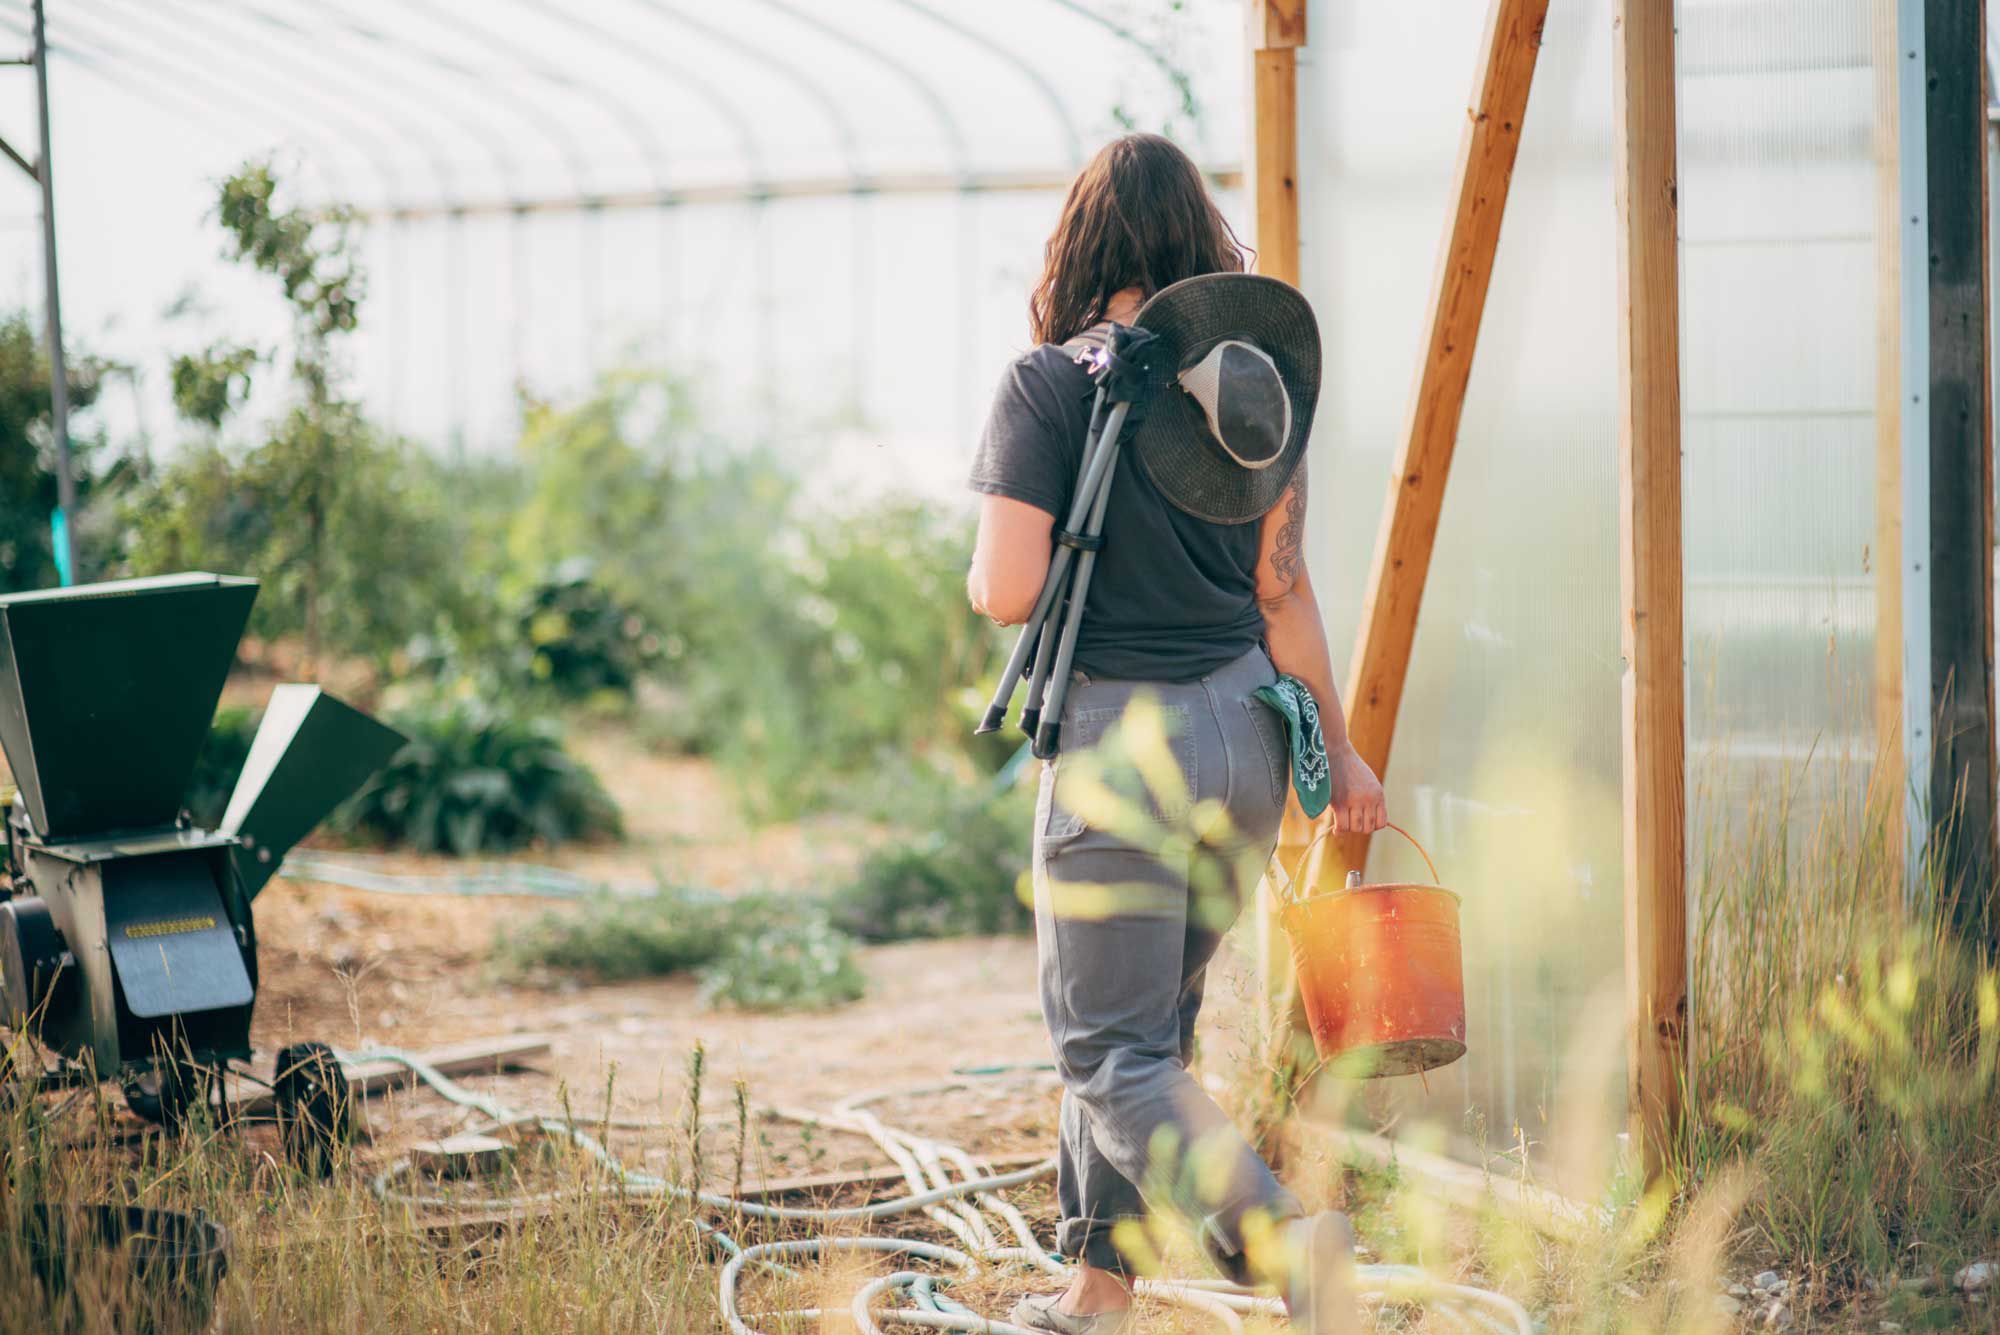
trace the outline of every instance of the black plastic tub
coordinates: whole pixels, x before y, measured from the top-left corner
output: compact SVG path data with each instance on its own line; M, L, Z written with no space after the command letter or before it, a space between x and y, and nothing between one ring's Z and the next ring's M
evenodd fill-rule
M200 1214L111 1205L33 1204L25 1220L28 1258L54 1304L64 1302L75 1277L107 1265L112 1254L121 1254L142 1302L161 1316L199 1326L207 1323L219 1284L227 1272L229 1237L224 1227Z

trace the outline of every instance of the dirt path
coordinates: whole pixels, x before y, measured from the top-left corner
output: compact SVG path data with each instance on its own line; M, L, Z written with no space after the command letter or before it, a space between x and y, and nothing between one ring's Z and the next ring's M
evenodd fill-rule
M703 1114L725 1119L739 1078L756 1102L817 1109L863 1091L940 1082L957 1067L1011 1066L1046 1062L1048 1051L1036 1000L1033 944L1027 937L910 942L861 950L868 991L859 1002L825 1013L755 1014L704 1009L690 977L544 988L509 979L490 962L496 936L528 915L582 910L570 903L518 898L388 894L280 878L257 901L262 976L255 1037L260 1052L308 1038L350 1048L381 1043L415 1050L463 1039L531 1032L551 1036L554 1050L545 1070L473 1083L520 1107L553 1108L566 1090L574 1107L601 1113L608 1082L615 1117L672 1120L683 1116L688 1059L697 1041L706 1049ZM824 820L755 828L744 823L726 783L703 761L650 755L614 733L574 737L572 745L600 774L626 811L624 843L540 852L519 859L613 880L659 878L729 891L765 889L817 890L849 869L881 832L852 822ZM1010 1153L1046 1146L1053 1138L1054 1098L1032 1078L990 1082L993 1090L951 1093L924 1112L932 1127L979 1152ZM379 1110L372 1122L384 1148L440 1132L453 1118L434 1098L403 1098ZM860 1145L800 1147L780 1139L771 1172L813 1171L875 1156ZM409 854L370 860L370 867L440 875L455 869L450 859Z

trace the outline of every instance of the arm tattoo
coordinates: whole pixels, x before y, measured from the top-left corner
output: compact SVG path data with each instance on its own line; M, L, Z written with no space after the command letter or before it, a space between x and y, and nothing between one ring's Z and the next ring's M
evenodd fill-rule
M1288 583L1296 580L1303 567L1303 543L1307 505L1307 479L1305 462L1301 460L1287 495L1285 516L1276 537L1272 558L1272 568L1277 575Z

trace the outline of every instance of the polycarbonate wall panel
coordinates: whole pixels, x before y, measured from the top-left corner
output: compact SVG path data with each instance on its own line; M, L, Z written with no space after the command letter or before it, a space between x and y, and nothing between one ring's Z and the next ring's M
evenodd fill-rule
M1588 1085L1594 1117L1617 1116L1623 1056L1617 1033L1587 1019L1620 1013L1619 773L1615 262L1609 147L1609 8L1558 4L1549 13L1388 774L1391 816L1425 842L1464 901L1469 1055L1428 1079L1379 1082L1366 1092L1377 1112L1410 1112L1443 1125L1465 1153L1548 1139L1566 1072ZM1326 336L1328 369L1314 445L1311 560L1339 663L1350 653L1394 448L1404 420L1476 61L1480 24L1467 3L1382 2L1314 8L1313 45L1301 71L1303 277ZM1421 878L1422 866L1391 834L1376 839L1370 879Z
M1614 1133L1623 1095L1616 224L1611 167L1611 4L1600 1L1550 7L1387 778L1392 814L1432 848L1448 883L1464 893L1469 1055L1427 1081L1383 1081L1366 1093L1375 1110L1435 1120L1465 1153ZM1775 766L1865 749L1874 610L1872 575L1876 303L1874 101L1868 0L1691 1L1680 8L1682 307L1690 775L1701 799L1734 798ZM1404 423L1485 6L1433 0L1316 5L1301 74L1302 271L1326 338L1328 371L1315 435L1310 557L1339 664L1348 662L1385 496L1389 460ZM1390 835L1375 841L1370 879L1420 877L1422 866ZM1810 791L1824 792L1835 765L1816 759Z
M1690 756L1697 839L1716 834L1710 817L1742 803L1755 786L1784 780L1823 795L1836 780L1856 781L1873 745L1869 694L1873 669L1874 579L1870 562L1874 530L1878 290L1875 23L1872 0L1682 0L1678 18L1683 320L1682 368Z

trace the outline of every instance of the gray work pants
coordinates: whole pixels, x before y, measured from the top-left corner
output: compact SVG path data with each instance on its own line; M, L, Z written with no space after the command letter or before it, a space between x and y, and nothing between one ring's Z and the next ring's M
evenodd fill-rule
M1251 692L1275 680L1275 669L1261 647L1196 681L1166 684L1075 678L1065 707L1059 756L1043 766L1033 860L1041 1001L1065 1089L1060 1117L1058 1246L1064 1256L1111 1270L1127 1270L1111 1238L1118 1221L1140 1216L1146 1205L1176 1210L1198 1224L1203 1243L1225 1272L1244 1280L1244 1218L1256 1210L1276 1221L1302 1211L1188 1070L1207 965L1256 883L1276 841L1290 774L1283 720ZM1132 708L1141 696L1158 708Z

